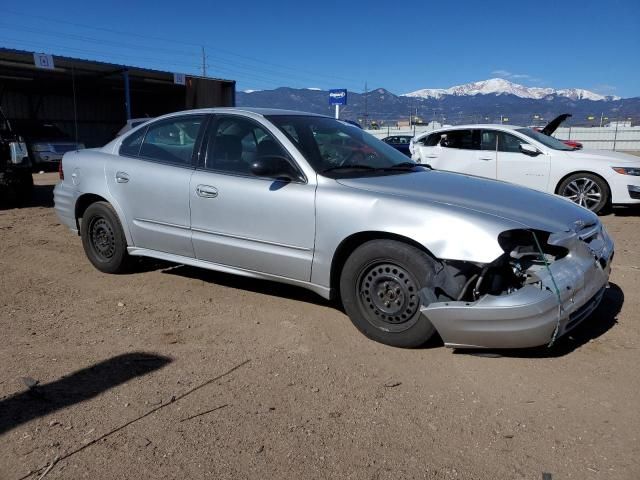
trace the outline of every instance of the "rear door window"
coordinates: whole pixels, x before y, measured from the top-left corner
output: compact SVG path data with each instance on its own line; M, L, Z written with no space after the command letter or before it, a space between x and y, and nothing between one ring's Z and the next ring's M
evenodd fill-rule
M442 137L440 142L441 146L448 148L468 150L480 150L480 130L464 129L462 130L453 130L442 133Z
M440 133L435 133L428 136L427 138L423 140L424 145L427 146L435 146L439 144L443 134L442 132L438 132Z
M154 161L181 166L191 166L194 147L204 120L205 116L195 116L172 118L156 122L149 126L141 146L139 156Z
M120 155L131 156L138 156L144 135L147 129L143 128L133 133L124 139L121 145L119 152Z

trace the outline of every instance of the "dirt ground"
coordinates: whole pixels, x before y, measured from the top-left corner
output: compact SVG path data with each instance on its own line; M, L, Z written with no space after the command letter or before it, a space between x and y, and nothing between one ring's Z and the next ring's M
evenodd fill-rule
M142 262L136 273L119 276L100 274L85 258L79 238L60 225L51 206L55 174L36 175L36 198L30 207L0 211L0 457L0 480L36 479L46 472L46 479L302 479L325 478L380 479L541 479L546 472L554 479L640 479L640 323L639 210L618 210L603 219L617 243L610 290L594 316L552 349L498 352L481 355L449 350L436 343L419 350L403 350L377 344L364 338L341 311L313 294L296 288L150 261Z

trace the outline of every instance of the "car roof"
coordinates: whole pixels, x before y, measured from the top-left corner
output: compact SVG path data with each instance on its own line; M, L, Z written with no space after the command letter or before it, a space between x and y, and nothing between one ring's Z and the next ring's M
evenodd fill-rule
M210 113L250 113L262 116L298 115L323 117L327 116L308 112L270 108L250 107L213 107L211 108L205 108L181 111L172 113L164 116L169 116L185 114Z
M492 129L506 131L513 131L528 127L524 127L515 125L491 124L467 124L463 125L459 125L444 127L424 132L416 136L416 139L422 138L433 133L445 132L455 130L478 129Z

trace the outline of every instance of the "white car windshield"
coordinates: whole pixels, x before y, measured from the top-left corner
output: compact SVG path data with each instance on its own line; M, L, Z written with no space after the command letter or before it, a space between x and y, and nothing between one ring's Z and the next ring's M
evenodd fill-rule
M557 150L571 151L576 149L567 145L561 141L553 137L545 135L539 132L529 128L521 128L516 130L518 132L529 137L550 148Z

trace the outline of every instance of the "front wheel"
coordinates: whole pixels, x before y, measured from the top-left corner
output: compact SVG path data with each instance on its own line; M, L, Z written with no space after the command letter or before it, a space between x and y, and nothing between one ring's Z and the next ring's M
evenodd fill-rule
M569 199L575 203L590 210L596 214L603 213L609 203L610 197L610 193L608 185L601 177L587 173L578 173L568 177L558 186L558 194Z
M95 202L88 207L84 213L81 224L81 234L83 247L88 258L97 269L105 273L121 273L128 270L130 258L127 252L127 242L121 224L113 207L108 202Z
M408 348L417 347L423 344L435 334L434 326L421 314L419 292L426 287L429 279L433 277L437 265L436 261L424 252L414 247L398 241L390 240L372 240L357 248L346 261L340 277L340 291L343 305L347 314L356 327L369 338L388 345Z

